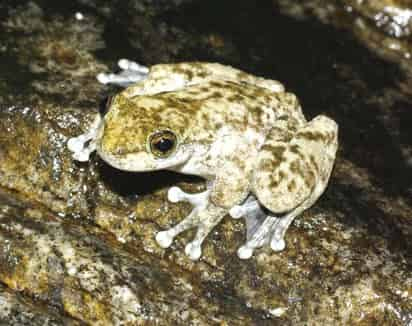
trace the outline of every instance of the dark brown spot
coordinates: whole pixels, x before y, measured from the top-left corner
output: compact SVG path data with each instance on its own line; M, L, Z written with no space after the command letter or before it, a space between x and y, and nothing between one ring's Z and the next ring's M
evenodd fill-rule
M212 98L221 98L223 97L222 93L218 92L219 91L214 91L212 94Z
M210 84L212 87L217 88L221 88L223 85L220 83L216 81L211 81Z
M223 127L221 126L223 126L221 122L216 122L215 125L215 129L219 129Z
M328 131L328 144L332 143L335 139L335 135L336 136L334 132L330 131L329 133Z
M287 186L288 190L288 191L293 192L296 190L296 183L293 179L291 182L289 182Z
M296 160L294 160L290 165L290 170L295 174L301 174L302 170L301 172L301 167L298 161Z
M314 172L309 170L308 172L307 170L307 174L305 174L303 178L304 178L305 185L310 189L312 188L315 183L316 177L315 173Z
M272 150L272 153L277 161L279 161L279 162L283 160L283 153L285 152L286 148L282 146L274 146Z
M194 75L192 70L182 67L182 65L176 65L174 69L172 70L177 74L181 74L186 76L188 80L189 80L193 79Z
M300 154L299 150L299 146L297 145L294 145L290 146L290 151L296 154Z
M237 78L242 79L240 80L245 80L249 79L249 75L246 73L242 71L239 71L237 74Z
M319 171L319 167L315 159L314 155L310 155L309 158L312 165L315 169L318 173Z
M259 106L252 106L248 108L250 109L249 110L253 112L259 112L260 114L261 110L261 107Z
M239 94L234 94L228 97L228 101L238 103L243 101L243 96Z
M279 186L280 180L278 179L276 179L272 177L270 181L269 186L271 188L275 188Z
M307 140L314 141L325 141L325 134L324 136L321 132L311 131L307 131L299 133L299 137Z
M278 117L277 120L287 120L290 118L286 115L282 115Z

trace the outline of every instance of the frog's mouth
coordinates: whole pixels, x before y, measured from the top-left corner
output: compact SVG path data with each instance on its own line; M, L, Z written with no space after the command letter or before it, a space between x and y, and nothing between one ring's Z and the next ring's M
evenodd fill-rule
M97 151L98 155L107 163L113 167L122 170L132 172L144 172L169 169L169 170L173 170L187 162L191 156L192 152L189 148L180 148L170 156L166 158L156 158L146 152L129 153L121 155L112 154L104 151L102 147L98 145Z

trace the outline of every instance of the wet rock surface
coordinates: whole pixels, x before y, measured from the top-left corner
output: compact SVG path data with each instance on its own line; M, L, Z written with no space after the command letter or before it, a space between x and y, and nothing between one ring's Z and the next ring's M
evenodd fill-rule
M325 23L349 30L356 37L366 46L385 59L395 62L410 75L412 72L412 39L411 35L412 31L412 2L408 0L367 0L363 1L355 0L341 0L331 1L317 0L301 1L297 2L285 0L274 0L275 4L282 13L286 14L298 19L306 19L314 17Z
M304 6L284 1L261 1L257 6L253 2L185 1L100 1L77 0L64 7L51 1L3 1L0 5L0 212L0 323L8 325L159 324L299 325L316 324L409 325L412 321L412 130L409 67L405 56L391 57L371 45L376 34L409 46L409 23L402 24L401 35L388 24L374 25L364 42L353 29L339 30L323 22L342 27L338 16L330 14L351 8L361 17L387 13L379 2L334 2L327 6L321 1L306 1ZM95 157L88 163L74 162L66 146L67 139L84 131L107 97L118 90L96 83L96 73L114 70L116 59L126 57L147 65L162 62L203 60L227 63L259 75L280 80L299 97L308 119L323 112L339 122L341 144L334 172L328 189L315 206L296 219L286 236L287 248L281 254L262 249L249 261L238 260L236 250L246 240L243 222L226 218L207 239L201 261L192 262L184 254L184 244L194 234L188 233L178 238L173 247L164 251L154 241L155 232L174 224L190 211L189 205L169 203L166 199L167 188L177 184L188 191L197 192L204 186L198 179L165 172L134 174L117 171ZM279 6L282 12L309 19L297 20L278 14ZM392 2L393 6L407 6L408 2ZM321 17L322 23L308 18Z

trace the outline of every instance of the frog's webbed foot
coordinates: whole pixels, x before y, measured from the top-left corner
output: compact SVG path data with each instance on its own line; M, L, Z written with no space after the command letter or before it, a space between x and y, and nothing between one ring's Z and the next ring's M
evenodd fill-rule
M179 187L173 187L169 189L168 196L169 201L174 202L186 201L193 205L194 207L190 214L179 223L170 229L157 233L156 240L161 247L166 248L170 246L176 236L182 232L193 227L197 227L197 231L194 239L186 245L185 252L192 260L196 260L200 258L201 254L201 246L204 240L213 228L217 225L227 212L227 210L216 206L209 202L210 190L196 194L190 194L183 192Z
M96 143L95 141L98 137L100 130L102 118L101 118L100 114L96 114L96 116L89 129L87 132L76 137L70 138L67 143L68 148L73 154L73 158L78 161L83 162L88 161L91 153L96 150Z
M121 59L118 61L118 65L121 70L118 74L109 73L109 74L101 73L97 75L97 79L100 83L105 84L112 84L117 85L123 87L127 87L146 78L149 72L149 68L132 61L125 59Z
M238 256L242 259L249 259L253 254L254 250L270 243L271 249L275 251L282 251L285 247L284 236L290 224L293 220L295 216L301 213L301 209L296 209L282 217L276 217L269 214L267 210L260 205L254 196L249 196L243 205L234 206L229 212L232 218L237 218L244 217L246 222L247 230L247 240L245 244L238 249Z
M238 218L244 217L246 223L247 233L247 240L249 240L253 235L266 218L267 214L257 200L253 195L249 195L246 200L242 205L237 205L231 208L229 212L230 216L235 219L240 219Z
M242 217L245 219L247 230L247 240L245 244L238 249L238 257L242 259L247 259L252 256L254 249L261 247L269 243L271 234L270 232L273 222L273 218L267 214L267 213L259 203L254 196L249 196L243 204L232 207L229 213L231 217L237 219Z

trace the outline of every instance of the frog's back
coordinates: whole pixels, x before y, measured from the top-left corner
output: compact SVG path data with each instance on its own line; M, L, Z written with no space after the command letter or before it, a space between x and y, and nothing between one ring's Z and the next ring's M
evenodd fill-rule
M238 83L231 81L218 80L190 86L179 91L167 92L156 95L157 98L161 99L166 103L165 108L174 108L183 112L192 118L192 123L198 123L200 128L213 130L219 128L224 125L233 127L239 130L243 130L250 127L263 128L270 128L277 119L286 117L295 121L297 125L306 122L301 110L300 105L295 95L284 92L274 92L268 89L248 84Z

